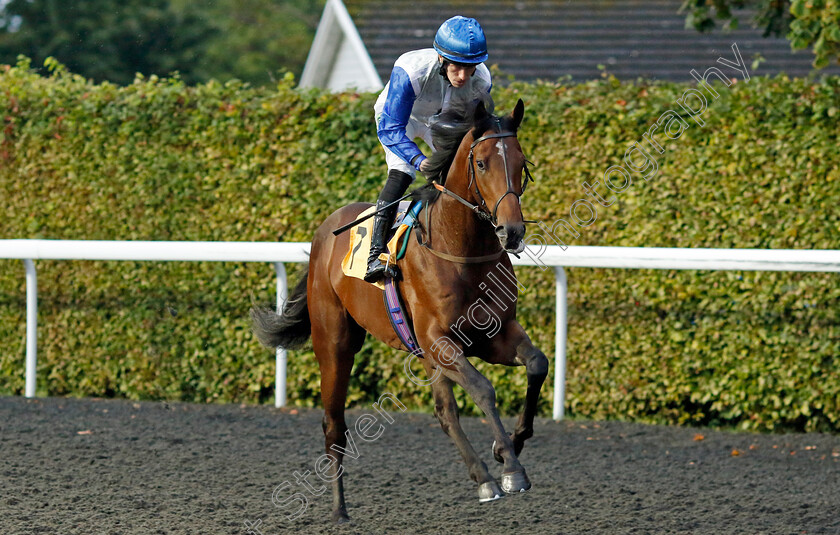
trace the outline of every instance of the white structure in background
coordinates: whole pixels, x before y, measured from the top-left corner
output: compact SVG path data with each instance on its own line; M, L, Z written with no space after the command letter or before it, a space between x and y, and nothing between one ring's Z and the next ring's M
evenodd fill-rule
M321 19L300 80L300 87L319 87L338 92L350 89L356 89L360 91L377 91L384 87L371 58L346 8L341 0L327 0Z
M556 245L547 245L534 254L527 248L526 258L510 258L513 265L540 266L542 270L552 265L555 273L556 311L553 419L559 420L564 418L566 372L567 302L567 279L563 266L605 268L825 272L840 272L840 250L767 250L745 249L664 248L573 246L563 249ZM142 241L22 240L0 240L0 259L22 259L26 272L27 308L25 382L25 397L35 397L36 388L37 336L37 276L33 259L61 260L273 262L277 276L277 308L279 312L287 296L287 280L284 262L308 262L311 244L300 242L164 242ZM284 407L286 400L286 350L278 348L276 352L276 407Z

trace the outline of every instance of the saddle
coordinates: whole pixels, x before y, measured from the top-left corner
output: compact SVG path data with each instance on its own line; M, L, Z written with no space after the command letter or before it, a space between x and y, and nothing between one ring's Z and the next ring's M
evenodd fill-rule
M388 235L387 252L380 254L380 260L384 262L395 263L404 257L410 235L409 231L416 223L422 204L418 201L404 201L399 204L395 221ZM389 277L372 284L383 290L383 298L393 329L409 351L414 352L418 349L413 333L413 329L404 311L404 307L396 281ZM370 250L373 218L367 220L351 228L349 249L342 262L342 270L345 275L363 280L366 272L368 255ZM372 213L376 207L371 207L360 214L359 217Z
M389 231L387 243L387 252L380 254L380 260L389 263L395 263L404 256L409 235L408 231L413 227L422 204L418 201L412 202L404 201L399 203L394 223ZM358 278L363 280L366 271L371 242L371 236L374 218L369 218L350 229L350 246L342 262L342 271L346 276ZM358 215L362 217L373 212L376 207L371 207ZM384 281L380 281L373 284L384 291Z

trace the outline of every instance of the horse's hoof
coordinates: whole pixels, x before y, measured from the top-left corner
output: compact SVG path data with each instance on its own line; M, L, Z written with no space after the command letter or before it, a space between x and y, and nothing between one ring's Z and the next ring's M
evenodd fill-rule
M496 445L496 441L494 440L492 445L491 447L491 451L495 460L500 464L504 464L504 460L500 454L496 453L495 447Z
M349 516L346 511L342 509L333 511L332 518L334 523L339 524L343 524L351 522Z
M501 482L501 486L504 491L509 494L520 493L525 492L531 488L531 484L524 470L519 472L505 473L502 474Z
M479 498L479 502L482 503L498 500L504 497L504 493L495 480L490 480L492 481L485 482L480 485L478 489Z

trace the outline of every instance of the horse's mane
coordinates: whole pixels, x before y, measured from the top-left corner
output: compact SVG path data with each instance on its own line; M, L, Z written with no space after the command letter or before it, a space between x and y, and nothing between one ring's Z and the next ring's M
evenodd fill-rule
M476 120L473 106L466 109L451 109L441 114L439 120L431 126L433 141L436 151L429 159L429 169L424 173L427 177L427 183L412 191L412 198L430 204L435 202L442 193L431 184L434 180L443 185L463 138L473 129L476 136L490 129L498 119L503 131L511 129L511 121L509 117L500 118L491 114L483 114Z

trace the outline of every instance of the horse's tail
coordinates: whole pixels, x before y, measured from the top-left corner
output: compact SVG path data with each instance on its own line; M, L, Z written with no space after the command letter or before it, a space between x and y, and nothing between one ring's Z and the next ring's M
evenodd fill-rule
M308 269L304 268L304 274L284 304L280 314L270 307L251 307L250 314L252 322L252 331L263 345L272 349L279 347L286 349L296 349L302 347L311 335L311 324L308 311L307 288Z

